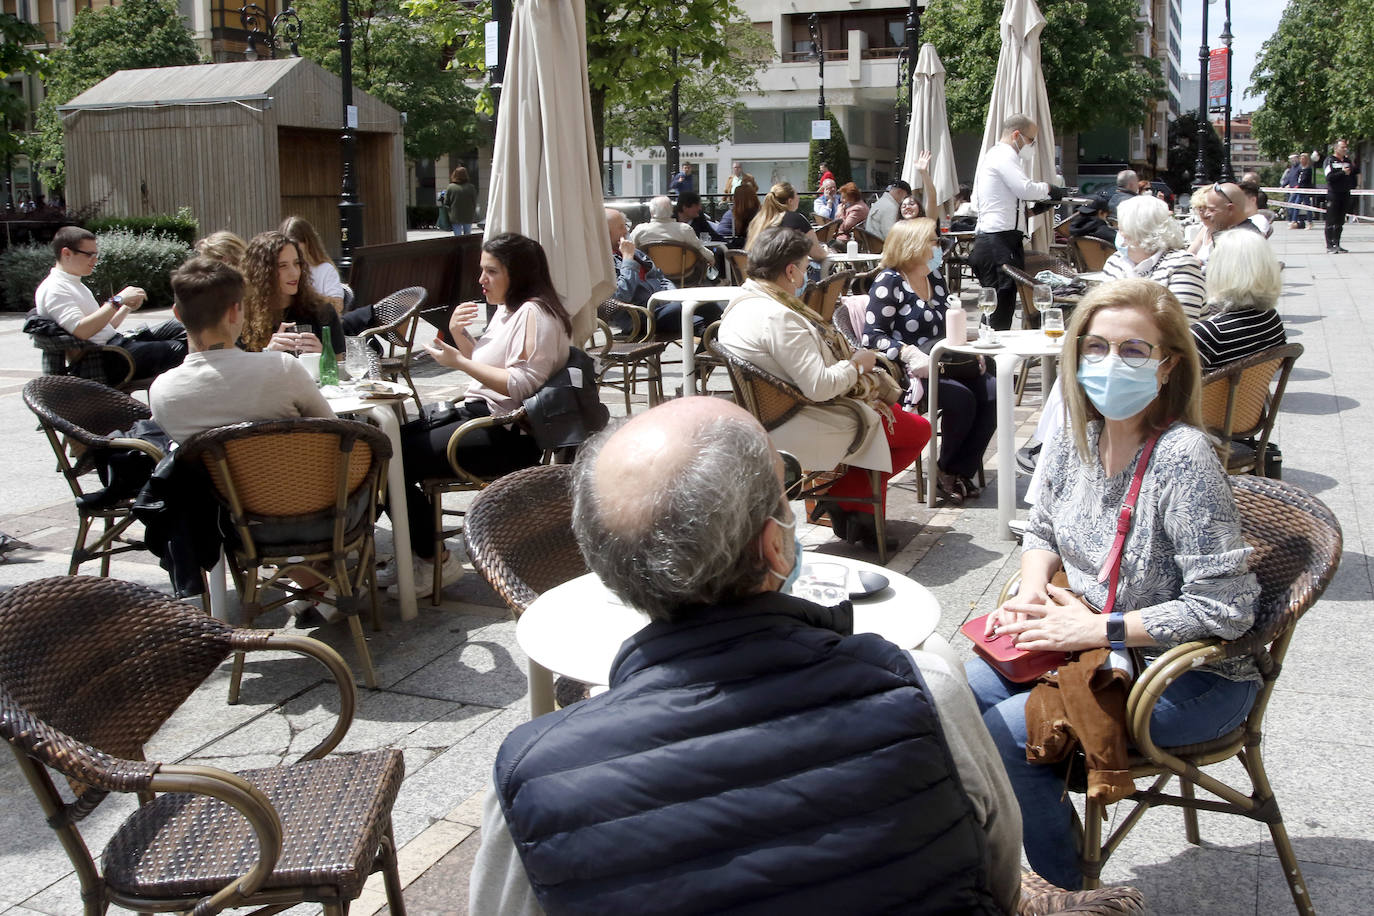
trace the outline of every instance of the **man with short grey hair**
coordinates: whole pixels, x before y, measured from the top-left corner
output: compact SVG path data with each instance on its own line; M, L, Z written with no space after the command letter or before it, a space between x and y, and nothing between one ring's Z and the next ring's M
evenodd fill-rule
M1108 207L1110 216L1115 217L1119 206L1122 201L1137 196L1140 192L1140 179L1134 170L1127 169L1118 172L1116 180L1116 187L1108 200Z
M649 205L650 220L637 226L630 233L630 240L638 247L642 248L659 242L679 242L690 247L701 256L706 264L711 264L714 260L713 254L700 240L690 225L680 222L674 217L672 200L666 196L659 196L650 200Z
M470 885L470 912L493 916L564 912L704 914L726 912L1015 913L1019 893L1020 817L1003 768L965 684L940 657L905 651L875 635L853 635L849 602L828 609L788 594L802 561L794 511L784 495L782 462L761 425L737 406L713 398L684 398L653 408L587 443L574 469L573 528L588 565L619 600L646 613L650 622L621 646L604 693L514 729L498 753Z

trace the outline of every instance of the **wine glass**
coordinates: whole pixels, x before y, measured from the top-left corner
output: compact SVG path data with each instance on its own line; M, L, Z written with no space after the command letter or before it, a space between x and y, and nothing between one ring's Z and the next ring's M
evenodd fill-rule
M1065 330L1063 311L1058 307L1050 307L1042 310L1042 331L1047 338L1056 341L1063 337Z
M1036 312L1043 316L1046 311L1054 306L1053 293L1052 288L1047 284L1037 283L1032 286L1032 301Z
M370 362L367 344L362 337L346 337L345 368L354 385L365 377L370 367Z
M996 343L995 331L991 328L991 319L997 307L997 289L992 287L981 287L979 295L979 308L983 318L979 331L979 342L986 344Z

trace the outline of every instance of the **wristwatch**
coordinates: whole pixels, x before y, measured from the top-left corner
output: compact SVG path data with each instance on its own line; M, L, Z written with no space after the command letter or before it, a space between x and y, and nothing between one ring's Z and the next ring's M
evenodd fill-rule
M1126 627L1123 612L1113 611L1107 618L1106 630L1110 648L1114 649L1126 649Z
M123 298L119 295L114 295L107 301L111 304L117 308L121 307L123 303Z

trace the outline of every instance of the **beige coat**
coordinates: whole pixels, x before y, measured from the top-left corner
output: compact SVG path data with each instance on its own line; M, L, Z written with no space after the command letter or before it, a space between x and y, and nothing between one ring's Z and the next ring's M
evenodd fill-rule
M718 336L720 343L763 370L792 383L811 400L824 401L841 396L856 384L859 370L849 361L836 359L810 322L773 298L752 281L745 282L745 292L731 303L723 317ZM859 429L854 411L842 406L807 406L769 433L776 447L797 457L805 469L812 470L828 469L843 463L890 473L891 459L886 437L880 434L881 417L871 407L854 399L848 399L859 406L864 419L862 440L853 452L849 451Z

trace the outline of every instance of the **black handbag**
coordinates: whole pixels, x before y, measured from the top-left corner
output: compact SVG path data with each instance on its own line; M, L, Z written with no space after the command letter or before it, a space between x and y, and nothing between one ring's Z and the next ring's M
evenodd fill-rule
M579 446L593 433L605 427L609 420L609 410L600 400L596 379L596 366L591 357L579 348L570 347L568 360L564 367L553 374L541 388L522 403L526 411L529 431L541 449L552 450Z
M976 355L953 352L946 352L941 357L939 370L942 377L954 380L969 380L978 378L983 373L983 367L980 358ZM929 355L936 344L943 340L939 337L933 337L918 346L920 350Z

